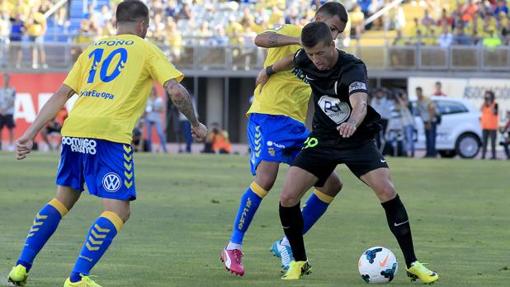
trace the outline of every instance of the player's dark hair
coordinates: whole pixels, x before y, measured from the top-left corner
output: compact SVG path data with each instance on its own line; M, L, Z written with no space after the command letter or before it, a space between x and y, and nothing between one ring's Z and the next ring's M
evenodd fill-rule
M416 87L416 90L419 91L423 91L422 87L418 87L420 86Z
M330 29L326 23L320 22L311 22L304 27L301 34L301 42L304 47L311 48L315 46L320 42L327 43L325 44L330 44L333 40Z
M316 13L316 14L320 14L325 15L332 17L337 16L343 23L347 23L348 21L348 13L344 6L340 3L336 2L328 2L319 7L319 8Z
M149 15L149 11L147 6L143 2L136 0L125 0L118 5L116 12L116 19L118 23L127 22L135 22L141 19L148 19Z

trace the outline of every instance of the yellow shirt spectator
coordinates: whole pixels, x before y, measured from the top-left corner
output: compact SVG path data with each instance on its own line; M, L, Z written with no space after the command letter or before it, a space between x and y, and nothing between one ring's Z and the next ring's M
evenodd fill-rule
M30 18L26 26L27 32L28 35L32 37L37 37L42 36L45 34L46 30L46 19L43 14L42 14L38 12L34 12L36 13L32 13Z

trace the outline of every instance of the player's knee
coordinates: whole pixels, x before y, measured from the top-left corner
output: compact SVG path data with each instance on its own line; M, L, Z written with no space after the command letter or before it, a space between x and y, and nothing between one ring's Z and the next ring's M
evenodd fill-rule
M378 188L377 193L378 196L381 201L381 202L385 202L395 198L396 194L396 192L393 185L389 180L388 182L386 182Z
M268 173L259 173L261 174L257 174L255 181L258 185L266 191L270 191L274 184L276 180L276 176L272 174Z
M125 223L127 222L129 218L131 213L130 208L125 208L127 209L124 209L118 212L118 214L117 214L120 218Z
M300 199L297 195L289 192L285 192L285 191L280 194L280 204L285 207L292 207L298 204Z

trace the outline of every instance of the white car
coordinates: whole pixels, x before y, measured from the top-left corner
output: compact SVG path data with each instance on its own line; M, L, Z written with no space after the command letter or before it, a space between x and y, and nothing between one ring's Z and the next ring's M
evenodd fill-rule
M439 154L443 157L453 157L457 155L463 158L474 158L479 152L481 145L482 132L480 124L480 118L481 114L479 110L474 107L469 101L463 99L440 97L431 97L441 115L441 122L437 127L436 148ZM415 149L425 149L425 137L423 123L419 116L415 116L417 132L417 140L415 144ZM412 101L414 111L416 111L416 101Z

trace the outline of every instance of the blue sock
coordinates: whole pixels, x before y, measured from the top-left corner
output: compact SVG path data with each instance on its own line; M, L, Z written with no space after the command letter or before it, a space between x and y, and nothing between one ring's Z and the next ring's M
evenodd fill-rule
M45 205L37 214L34 220L31 228L26 239L24 247L16 264L16 265L21 264L29 271L35 258L48 240L56 230L61 219L68 211L66 207L61 202L56 199L53 199Z
M101 216L92 224L84 244L70 276L70 280L74 283L81 280L81 275L89 276L91 270L106 251L112 242L114 238L123 226L123 222L118 215L112 212L106 211L101 214Z
M256 183L252 182L250 186L243 195L241 199L240 204L237 215L235 219L231 237L230 242L237 244L242 244L243 239L245 234L263 198L267 195L267 191L262 188Z
M315 189L314 191L309 197L304 206L302 210L303 220L304 220L303 233L304 234L314 225L325 212L330 204L334 198L321 192Z

